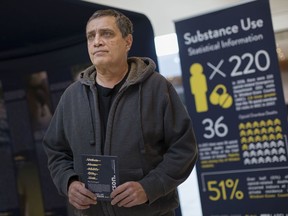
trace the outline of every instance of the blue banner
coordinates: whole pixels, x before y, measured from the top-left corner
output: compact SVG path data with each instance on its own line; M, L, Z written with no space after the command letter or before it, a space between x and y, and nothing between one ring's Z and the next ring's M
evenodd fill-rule
M275 41L271 18L269 0L248 1L249 2L187 19L175 22L176 31L178 39L184 89L187 108L192 118L200 154L197 166L197 172L203 215L214 215L288 215L288 202L287 121L287 116L276 50Z

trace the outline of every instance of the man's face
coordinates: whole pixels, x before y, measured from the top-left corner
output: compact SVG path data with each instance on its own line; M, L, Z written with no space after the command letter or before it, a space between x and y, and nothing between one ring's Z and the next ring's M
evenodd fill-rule
M123 38L121 33L115 22L115 18L111 16L103 16L105 17L100 17L93 20L88 23L86 30L88 49L89 55L92 62L96 67L107 67L115 65L119 65L121 63L125 61L126 63L127 53L131 46L132 42L132 35L129 35L125 38Z

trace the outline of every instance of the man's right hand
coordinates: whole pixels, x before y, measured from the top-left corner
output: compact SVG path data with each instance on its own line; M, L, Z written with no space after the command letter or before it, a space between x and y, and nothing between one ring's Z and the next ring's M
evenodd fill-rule
M97 204L97 200L96 196L92 192L85 188L85 184L79 181L74 181L69 185L68 192L68 197L69 201L75 208L80 209L87 209L91 206L89 205L93 205Z

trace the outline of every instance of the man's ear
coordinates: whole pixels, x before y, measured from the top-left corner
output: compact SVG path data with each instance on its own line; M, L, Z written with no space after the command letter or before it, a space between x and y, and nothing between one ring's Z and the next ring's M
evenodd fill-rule
M126 38L126 44L127 50L128 52L131 48L133 42L133 38L132 34L129 34Z

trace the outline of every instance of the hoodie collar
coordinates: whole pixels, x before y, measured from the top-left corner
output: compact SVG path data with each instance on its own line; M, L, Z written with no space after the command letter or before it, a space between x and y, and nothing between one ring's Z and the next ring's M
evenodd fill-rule
M128 57L128 63L130 66L130 71L126 81L127 84L134 84L140 82L142 82L147 78L155 71L156 67L156 66L153 60L149 58L130 57L129 59ZM94 85L96 81L95 80L96 74L97 72L94 66L95 65L92 65L80 73L80 81L82 84L89 85Z

